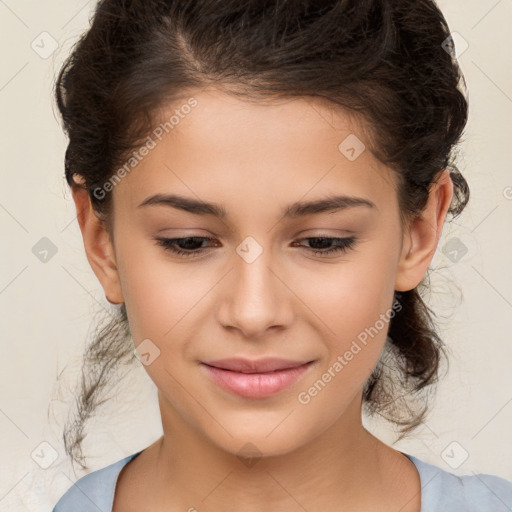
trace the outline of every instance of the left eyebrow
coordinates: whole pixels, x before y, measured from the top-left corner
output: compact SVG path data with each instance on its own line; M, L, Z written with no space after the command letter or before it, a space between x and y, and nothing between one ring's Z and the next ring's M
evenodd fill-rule
M283 210L282 216L286 218L295 218L308 215L330 212L333 213L337 211L360 206L378 210L377 206L373 202L368 199L354 196L340 195L342 196L330 196L321 199L308 202L297 202L290 205Z
M320 199L307 202L296 202L289 205L282 210L281 216L285 218L296 218L310 215L337 211L360 206L374 209L378 209L376 205L368 199L360 197L341 195L336 196L330 196ZM226 209L221 205L174 194L155 194L145 199L137 208L152 205L162 205L182 210L191 213L199 215L212 215L218 218L225 219L228 215Z

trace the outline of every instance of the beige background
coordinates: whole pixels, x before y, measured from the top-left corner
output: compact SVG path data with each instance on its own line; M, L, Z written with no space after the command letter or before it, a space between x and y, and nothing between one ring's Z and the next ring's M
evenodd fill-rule
M72 402L68 387L73 384L94 311L110 308L86 259L72 201L63 176L63 159L66 143L51 100L54 75L76 39L86 27L94 2L67 0L28 1L0 0L1 65L0 69L1 153L0 224L1 228L0 303L1 318L0 419L0 510L48 510L82 473L73 474L64 456L61 435L63 415ZM440 384L431 415L410 439L394 446L457 474L492 473L512 480L512 379L510 369L512 358L512 121L512 2L508 0L443 0L439 2L452 29L470 45L459 57L469 90L470 117L458 164L470 184L472 199L463 215L445 227L431 275L433 292L429 303L439 317L443 338L453 352L448 375ZM140 366L118 388L118 399L98 419L88 424L90 434L84 445L92 469L100 468L149 445L161 432L155 389ZM51 240L58 252L44 264L31 250L44 236ZM455 263L442 251L447 242L456 237L469 251ZM44 59L31 46L46 37L48 52L50 39L41 32L48 32L59 47ZM388 426L375 423L370 426L378 436L392 444L395 436ZM463 456L465 450L469 458L455 469L445 461ZM54 449L58 458L45 470L37 462L50 459ZM56 379L60 373L62 384L57 397Z

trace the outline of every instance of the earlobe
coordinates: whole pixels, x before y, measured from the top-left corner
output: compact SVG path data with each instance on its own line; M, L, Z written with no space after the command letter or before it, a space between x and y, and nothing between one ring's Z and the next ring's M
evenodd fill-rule
M110 238L105 222L101 221L93 209L87 189L74 186L72 188L72 194L76 209L78 223L81 231L87 258L96 276L99 280L105 292L105 296L109 298L109 302L116 303L123 303L123 298L113 243Z
M421 215L410 222L408 229L404 230L404 236L402 250L397 270L395 286L396 291L406 291L414 289L423 279L434 256L451 202L453 194L453 183L447 168L439 174L439 179L431 185L428 201Z

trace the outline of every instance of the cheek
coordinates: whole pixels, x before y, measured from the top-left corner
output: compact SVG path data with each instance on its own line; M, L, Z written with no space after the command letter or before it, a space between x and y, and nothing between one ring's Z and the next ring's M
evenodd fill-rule
M142 242L139 249L129 252L120 252L123 256L118 265L127 312L134 341L136 345L143 340L149 338L162 349L169 350L171 340L173 351L178 349L176 340L186 340L198 326L194 320L200 314L204 314L204 308L210 303L212 290L218 278L207 265L200 267L196 264L179 264L167 257L163 249L151 247L150 243L143 247Z
M321 333L327 354L311 382L305 382L298 399L304 406L307 414L325 416L325 411L330 409L329 418L324 418L327 423L335 419L362 389L378 362L383 350L390 320L395 315L392 308L393 288L389 286L389 278L383 278L376 267L371 271L365 267L366 272L351 272L341 276L336 280L325 281L322 290L309 295L311 308L322 321L315 324L321 326Z
M324 269L320 272L303 272L299 278L293 278L293 287L294 291L307 307L304 311L308 311L312 321L316 317L315 323L322 322L327 337L346 341L349 338L355 337L366 328L374 325L389 308L393 295L394 276L392 266L392 257L386 258L382 252L375 250L375 254L366 253L335 265L329 265L329 269Z
M155 264L146 266L138 262L137 266L132 266L127 274L123 276L124 283L123 288L128 316L134 323L132 331L135 341L139 338L150 338L161 339L174 330L180 319L186 315L197 301L197 297L205 286L193 284L188 279L185 286L184 277L178 272L171 273L163 266Z
M174 286L179 286L175 276L171 277L166 274L168 268L157 256L157 252L146 239L134 244L128 250L121 235L119 236L118 269L124 299L130 324L130 328L136 345L143 339L157 337L167 330L173 325L174 315L178 301L173 290Z
M393 304L395 251L384 236L380 241L368 242L366 247L345 262L331 267L328 274L304 274L304 278L300 280L300 291L297 293L308 307L307 311L311 321L319 326L328 354L320 373L327 372L324 379L329 382L328 387L336 393L351 389L355 390L362 386L379 360L385 342L390 320L394 315Z

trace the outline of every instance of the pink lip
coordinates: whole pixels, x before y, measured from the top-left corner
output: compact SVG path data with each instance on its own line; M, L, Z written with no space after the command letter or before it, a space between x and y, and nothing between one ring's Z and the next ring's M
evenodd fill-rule
M304 365L309 361L297 361L273 357L268 357L263 359L255 360L240 358L228 358L217 360L202 361L203 364L219 368L244 373L263 373L292 368Z
M200 364L207 372L210 378L223 388L236 394L249 398L264 398L280 391L294 383L306 372L313 362L311 361L306 363L293 363L295 366L264 372L251 372L235 371L228 369L215 367L205 363ZM289 363L266 360L265 365L269 366L276 365L291 364ZM224 359L222 363L218 362L215 364L232 365L241 365L240 360L227 362Z

